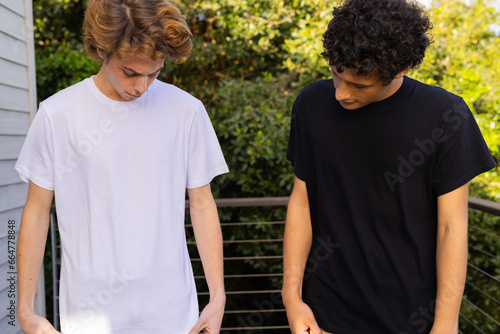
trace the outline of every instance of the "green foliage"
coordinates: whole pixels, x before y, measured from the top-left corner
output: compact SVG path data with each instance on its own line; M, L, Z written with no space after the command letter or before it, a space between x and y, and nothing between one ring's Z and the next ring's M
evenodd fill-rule
M166 68L160 77L167 82L174 82L207 102L213 98L218 83L222 80L240 79L252 80L267 73L276 74L284 71L295 74L299 81L296 86L302 86L328 74L328 69L318 53L322 47L321 35L328 22L327 15L340 0L302 0L284 1L238 0L222 0L217 2L209 0L186 0L178 3L194 34L194 48L192 54L184 64Z
M67 45L48 45L38 51L36 59L37 79L37 93L40 102L53 94L78 82L85 78L97 73L99 68L98 64L86 54L81 44L75 44L72 48Z
M217 99L211 106L209 110L216 131L219 135L223 151L226 157L229 167L232 172L221 177L217 182L219 195L226 197L239 197L243 196L265 197L271 194L275 196L284 196L289 195L293 181L293 171L285 156L290 123L290 109L296 94L291 94L287 87L288 77L280 76L273 78L266 76L250 81L235 79L221 82L216 93Z
M80 33L86 1L82 0L33 0L34 32L34 36L37 47L46 45L63 44L67 41L74 40L81 41L81 35Z
M84 78L97 73L99 67L85 52L81 39L81 28L86 1L82 0L34 0L33 5L36 71L38 102L47 98L56 92L80 81Z
M320 79L329 78L331 74L328 64L321 55L323 51L323 39L322 35L327 28L328 23L331 19L331 13L334 7L338 5L341 1L311 0L313 1L295 1L295 10L301 14L296 16L296 27L285 41L287 56L284 60L284 66L289 72L298 74L298 79L295 85L297 87L302 87L306 84L311 83Z

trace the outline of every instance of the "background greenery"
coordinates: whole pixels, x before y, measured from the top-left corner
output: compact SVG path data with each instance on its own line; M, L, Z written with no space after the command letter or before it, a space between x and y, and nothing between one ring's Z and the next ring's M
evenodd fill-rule
M181 65L167 64L159 79L185 89L204 102L210 115L231 171L214 182L214 191L217 197L245 197L286 196L291 192L293 172L285 157L292 104L301 88L316 80L330 77L327 64L320 56L322 49L322 34L330 20L332 8L340 2L336 0L295 0L279 1L243 0L187 0L176 2L186 16L194 35L194 49L187 61ZM495 160L500 161L500 87L497 80L500 76L500 37L494 34L490 24L499 22L499 16L487 1L477 0L468 5L458 0L435 0L429 13L435 26L432 32L434 40L422 65L409 75L424 82L440 86L462 96L473 111ZM34 0L37 79L38 96L41 101L56 92L97 72L100 67L85 54L81 42L81 25L85 4L85 0ZM500 267L498 261L500 254L499 239L472 229L471 234L471 257L473 264L484 269L487 274L496 278L496 283L486 279L484 274L469 268L468 279L497 300L499 296ZM284 208L270 209L223 210L220 215L223 221L280 220L284 218ZM471 195L500 201L500 182L499 167L476 178L471 185ZM228 232L232 238L282 238L282 228L262 227L255 231L235 229ZM466 298L498 318L500 307L473 287L467 286ZM479 315L467 302L462 308L465 315L486 332L499 330L492 321ZM471 225L493 232L498 229L498 218L471 211ZM252 244L246 248L232 247L231 252L269 254L280 252L271 246ZM267 264L257 261L245 262L252 270L274 272L280 268L278 263ZM280 289L280 280L271 279L257 283ZM475 328L463 320L460 329L466 333L475 333Z

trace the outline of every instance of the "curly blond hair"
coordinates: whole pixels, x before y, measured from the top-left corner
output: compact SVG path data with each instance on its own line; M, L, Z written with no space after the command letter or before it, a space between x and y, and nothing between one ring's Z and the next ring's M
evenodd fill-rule
M102 51L106 59L114 55L125 57L137 54L148 56L155 60L164 58L176 63L183 62L192 50L191 32L184 17L177 7L165 0L89 0L86 11L83 25L84 43L87 53L92 57L100 61L98 50Z

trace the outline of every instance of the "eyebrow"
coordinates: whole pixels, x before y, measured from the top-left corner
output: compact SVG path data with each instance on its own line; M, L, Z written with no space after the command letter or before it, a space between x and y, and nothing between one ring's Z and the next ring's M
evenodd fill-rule
M133 75L137 75L140 76L144 74L137 72L136 71L132 69L122 65L122 69L132 72ZM158 70L152 73L151 73L147 75L152 75L157 73L161 71L164 67L164 65L162 65Z
M374 84L369 85L358 83L352 82L345 80L343 80L350 84L361 87L365 88L368 87L374 86ZM334 75L340 78L339 73L337 73L337 72L333 70L333 67L331 70L333 75Z

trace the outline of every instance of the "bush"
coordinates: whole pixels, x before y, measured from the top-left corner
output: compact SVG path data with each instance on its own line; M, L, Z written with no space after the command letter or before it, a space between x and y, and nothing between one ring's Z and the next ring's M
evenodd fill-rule
M85 53L83 45L75 43L73 45L65 44L49 45L37 51L36 58L37 95L40 102L49 97L58 91L68 87L98 72L99 66L96 62Z
M285 158L290 126L290 112L296 93L287 83L290 78L286 76L278 76L274 78L268 76L257 78L253 81L234 79L221 82L216 92L217 100L212 103L208 110L211 117L216 131L219 135L221 145L231 172L219 178L215 189L221 197L246 197L285 196L290 193L293 182L293 174L291 166Z

